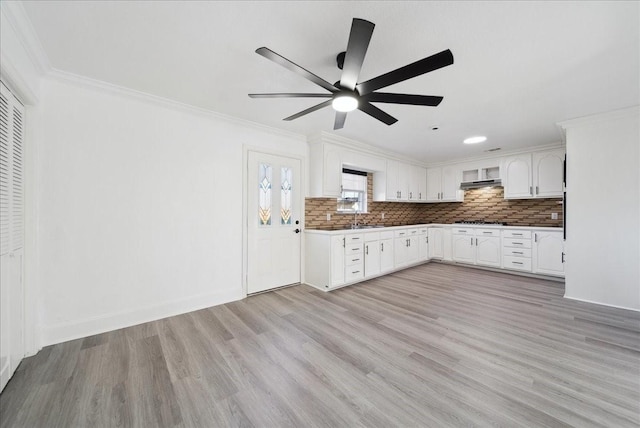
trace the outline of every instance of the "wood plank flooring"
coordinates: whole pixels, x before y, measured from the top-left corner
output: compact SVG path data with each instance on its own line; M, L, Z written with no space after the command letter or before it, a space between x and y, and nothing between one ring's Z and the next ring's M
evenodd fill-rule
M48 347L24 361L0 397L0 427L421 427L471 426L640 427L640 313L562 299L564 284L443 264L431 263L328 293L303 285L262 294L241 301Z

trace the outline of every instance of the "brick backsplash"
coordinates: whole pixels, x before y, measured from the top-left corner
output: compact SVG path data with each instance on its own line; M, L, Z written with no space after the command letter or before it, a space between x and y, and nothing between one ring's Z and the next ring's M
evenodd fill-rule
M461 203L413 203L391 202L372 202L372 179L369 175L368 194L368 213L359 216L360 223L390 226L430 223L450 223L463 220L499 221L514 226L531 226L562 227L562 198L514 200L505 200L503 196L505 190L501 187L466 190L465 201ZM335 230L349 227L353 220L353 214L336 214L337 204L335 198L306 198L305 203L305 227L311 229ZM552 220L550 215L558 212L558 220ZM326 220L327 213L331 213L331 221ZM381 213L385 213L385 220L381 219Z

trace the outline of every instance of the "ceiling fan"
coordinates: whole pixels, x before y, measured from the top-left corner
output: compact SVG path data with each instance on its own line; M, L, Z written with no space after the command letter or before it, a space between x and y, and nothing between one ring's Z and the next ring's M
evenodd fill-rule
M334 129L343 129L347 112L358 109L388 125L394 124L398 120L371 103L389 103L428 106L437 106L444 98L440 96L434 96L380 92L374 91L450 65L454 62L452 52L448 49L405 66L363 82L358 82L359 76L375 25L363 19L353 18L352 25L346 51L337 56L338 67L343 70L340 81L332 84L271 50L265 47L257 48L257 53L303 77L330 92L328 93L276 93L248 94L252 98L330 98L325 101L286 118L282 120L290 121L330 105L336 110Z

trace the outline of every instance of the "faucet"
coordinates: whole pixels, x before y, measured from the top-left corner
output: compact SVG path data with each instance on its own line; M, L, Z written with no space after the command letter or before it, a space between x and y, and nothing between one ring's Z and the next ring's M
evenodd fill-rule
M352 224L352 229L357 229L359 225L358 222L358 217L359 211L357 210L355 210L353 223Z

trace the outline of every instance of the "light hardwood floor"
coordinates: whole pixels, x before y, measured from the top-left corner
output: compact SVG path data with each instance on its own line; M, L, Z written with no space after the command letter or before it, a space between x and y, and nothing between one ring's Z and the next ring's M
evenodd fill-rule
M0 426L5 427L190 427L254 426L259 427L370 427L523 426L628 427L640 425L640 313L562 299L563 284L442 264L431 263L328 293L302 285L254 296L245 300L45 348L35 356L25 359L0 397Z

